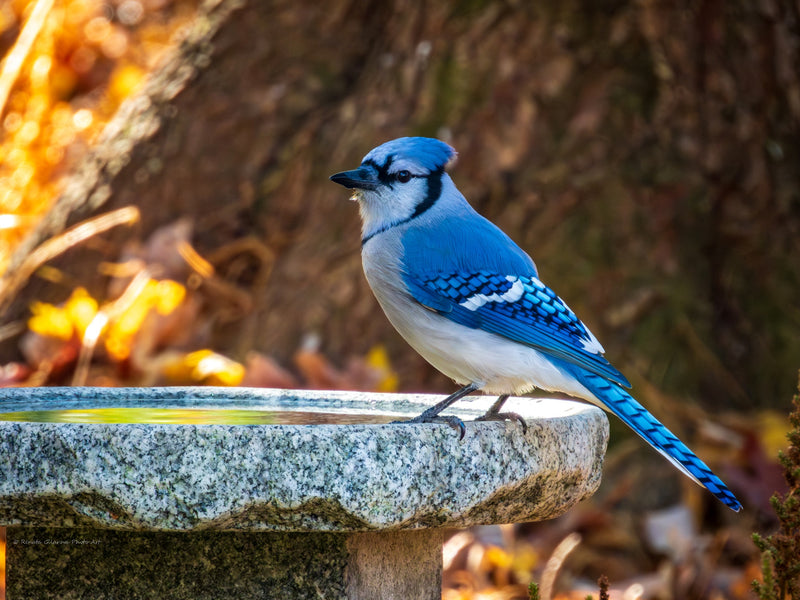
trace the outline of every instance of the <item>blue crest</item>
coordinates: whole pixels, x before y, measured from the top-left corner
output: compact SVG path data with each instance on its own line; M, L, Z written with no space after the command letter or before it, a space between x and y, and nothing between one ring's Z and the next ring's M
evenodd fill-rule
M399 159L414 163L419 167L429 172L433 172L441 169L456 156L456 152L451 146L437 139L422 137L404 137L391 140L371 150L364 158L362 163L369 162L380 166L385 165L389 157L393 157L395 162Z

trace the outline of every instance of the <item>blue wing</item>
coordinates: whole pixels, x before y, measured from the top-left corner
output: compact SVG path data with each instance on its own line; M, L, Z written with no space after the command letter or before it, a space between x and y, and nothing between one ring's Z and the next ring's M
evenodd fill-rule
M603 357L604 350L598 341L562 300L534 275L522 276L502 274L481 270L469 273L404 274L404 280L412 296L423 305L460 324L497 334L571 363L623 386L630 387L628 380Z
M620 386L631 387L627 379L602 356L602 346L562 300L534 276L508 276L483 270L469 274L457 273L422 276L403 275L405 282L414 298L423 305L460 324L494 333L542 351L552 356L569 371L606 407L687 475L705 487L724 503L735 511L741 510L741 504L719 478L684 444Z

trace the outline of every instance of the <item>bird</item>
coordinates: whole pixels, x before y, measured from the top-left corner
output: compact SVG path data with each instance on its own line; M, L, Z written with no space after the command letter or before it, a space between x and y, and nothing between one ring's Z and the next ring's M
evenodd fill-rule
M629 394L630 382L605 357L604 347L560 297L540 280L535 262L505 232L473 209L444 168L456 157L456 150L441 140L424 137L401 137L381 144L367 153L358 168L330 175L330 180L353 191L350 199L357 201L362 224L361 251L363 270L368 283L386 317L407 343L435 368L463 387L407 423L445 423L465 431L458 417L440 414L455 401L476 391L498 397L481 420L523 420L513 413L500 412L509 395L521 395L537 389L562 393L593 403L617 416L689 478L705 488L737 513L743 507L726 485L692 451Z

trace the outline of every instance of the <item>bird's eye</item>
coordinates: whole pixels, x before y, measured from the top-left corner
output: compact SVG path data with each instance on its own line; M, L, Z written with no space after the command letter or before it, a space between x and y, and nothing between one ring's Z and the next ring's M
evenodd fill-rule
M401 183L407 183L411 178L411 173L407 170L402 170L397 172L396 177L397 181Z

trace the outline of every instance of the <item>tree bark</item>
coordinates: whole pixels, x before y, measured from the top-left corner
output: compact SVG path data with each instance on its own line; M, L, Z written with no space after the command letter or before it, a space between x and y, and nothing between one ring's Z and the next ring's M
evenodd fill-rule
M461 152L451 174L468 199L536 258L544 281L556 289L605 343L611 359L624 369L647 358L642 374L670 391L704 396L710 405L787 397L800 348L800 322L796 315L800 219L796 166L800 161L800 98L797 8L789 3L673 3L567 1L555 7L529 3L316 2L278 0L266 3L223 0L205 6L187 39L138 96L126 104L47 218L17 255L15 264L46 238L87 215L133 204L141 209L140 237L183 216L193 219L195 247L209 257L236 238L257 238L275 257L268 285L255 290L257 261L234 269L223 259L215 267L229 282L252 291L252 313L214 330L214 347L239 357L252 347L287 360L309 333L319 334L325 354L341 359L385 341L407 388L446 389L448 385L409 350L382 317L360 271L357 210L326 176L356 165L373 146L400 135L438 135ZM131 231L104 236L102 249L76 248L55 263L80 283L100 292L107 283L95 268L98 260L112 260ZM23 316L30 300L63 297L69 290L34 280L6 305L7 320ZM6 343L2 357L11 357L14 348Z

